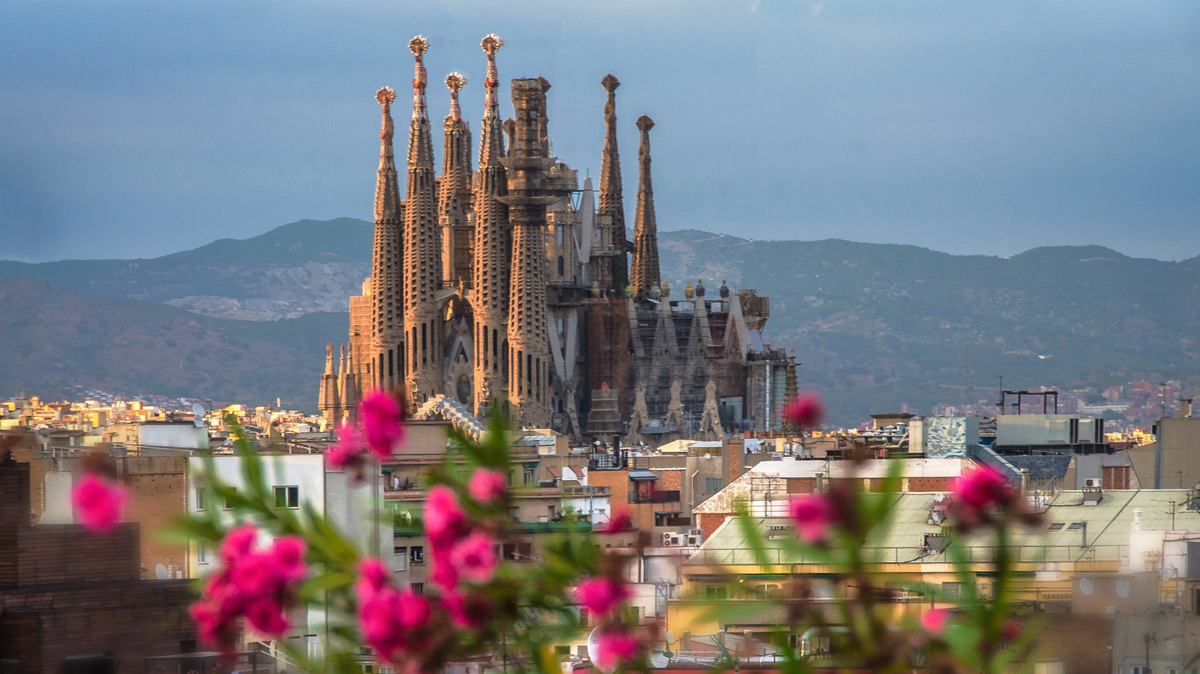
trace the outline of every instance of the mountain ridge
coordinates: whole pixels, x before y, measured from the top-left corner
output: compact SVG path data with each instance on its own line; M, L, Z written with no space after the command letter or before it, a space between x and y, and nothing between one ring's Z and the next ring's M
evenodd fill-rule
M903 406L922 412L935 402L950 402L945 392L964 387L964 358L969 350L970 370L965 373L973 388L990 388L998 373L1017 386L1101 387L1134 379L1197 379L1200 324L1200 257L1178 262L1129 257L1102 246L1044 246L1012 256L955 255L909 244L873 244L834 239L815 241L765 241L693 230L674 230L659 234L662 277L677 290L701 277L712 294L723 279L736 289L753 288L770 299L772 316L767 327L777 347L794 347L803 365L799 374L802 386L823 390L841 420ZM107 301L133 300L171 305L211 319L256 319L263 324L323 313L325 341L345 340L345 318L339 331L332 328L369 272L372 224L344 217L329 221L302 220L245 240L225 239L198 248L148 260L68 261L34 264L0 262L0 282L16 275L32 276ZM325 351L317 345L311 353L294 353L307 373L319 372ZM220 334L237 328L255 335L251 320L238 320L213 331ZM316 403L315 374L306 394Z

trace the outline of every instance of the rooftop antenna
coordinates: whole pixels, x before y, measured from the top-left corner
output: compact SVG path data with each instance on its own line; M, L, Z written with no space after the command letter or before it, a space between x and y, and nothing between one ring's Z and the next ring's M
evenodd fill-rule
M1004 400L1003 377L1002 375L997 373L995 376L997 376L999 380L1000 401L997 404L999 414L1002 415L1004 414Z
M977 417L980 416L978 409L969 391L969 347L965 347L964 364L964 390L974 410Z

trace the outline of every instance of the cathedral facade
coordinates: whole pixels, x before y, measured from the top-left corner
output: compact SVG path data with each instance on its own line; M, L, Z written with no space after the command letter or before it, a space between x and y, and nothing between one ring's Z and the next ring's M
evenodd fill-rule
M550 428L573 437L625 434L627 439L651 441L683 437L716 438L728 430L780 430L780 407L795 391L793 362L766 335L769 301L752 290L733 291L723 282L711 298L700 278L675 297L661 277L651 172L649 116L639 116L638 188L632 241L627 236L617 136L616 91L620 82L610 74L600 82L608 94L603 114L606 130L598 188L552 156L546 104L550 83L543 78L511 80L512 117L502 120L497 55L504 41L493 34L480 41L486 57L485 98L476 166L470 127L457 99L468 78L455 72L445 78L452 106L443 122L441 172L436 174L431 125L426 108L428 41L418 35L408 44L416 62L402 197L393 147L395 90L386 87L375 94L382 109L371 276L364 281L361 295L350 298L349 339L336 356L329 344L318 405L331 425L351 417L363 393L374 388L403 389L410 414L468 419L470 428L498 409L522 427Z

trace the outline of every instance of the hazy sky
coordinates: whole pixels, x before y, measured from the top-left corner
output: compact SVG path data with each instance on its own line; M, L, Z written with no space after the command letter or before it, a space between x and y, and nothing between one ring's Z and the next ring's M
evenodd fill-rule
M507 40L498 58L501 80L542 74L550 80L550 133L560 159L597 177L603 133L601 78L610 71L621 80L618 107L628 220L636 195L637 116L653 116L654 181L660 230L695 228L761 239L843 239L914 244L948 252L1008 255L1041 245L1100 243L1130 255L1176 260L1200 255L1200 2L1013 1L823 2L745 1L355 2L70 2L5 0L0 12L0 258L27 260L154 256L228 237L244 238L301 218L371 217L380 112L372 94L383 84L397 88L397 155L403 157L412 65L405 43L418 32L433 41L428 57L430 117L439 121L449 109L443 77L454 69L469 75L462 106L477 136L486 63L478 39L494 31Z

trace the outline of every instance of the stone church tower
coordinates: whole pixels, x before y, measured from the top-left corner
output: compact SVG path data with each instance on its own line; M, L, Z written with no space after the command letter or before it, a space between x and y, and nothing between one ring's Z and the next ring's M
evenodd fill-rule
M512 406L510 414L519 426L543 425L549 418L549 359L547 293L547 259L545 245L546 208L560 198L549 193L545 175L557 161L549 153L547 130L546 93L550 86L544 78L512 80L512 95L515 117L512 146L502 161L508 176L508 194L500 199L509 206L509 220L512 230L512 256L508 318L509 366L508 399Z
M626 231L615 105L619 80L609 73L601 82L607 93L598 195L593 194L591 181L551 155L546 95L551 85L543 78L511 80L513 118L503 121L496 58L504 40L492 34L480 41L486 57L485 97L477 170L472 167L472 135L458 98L468 78L455 72L446 77L451 109L443 121L441 175L437 175L426 97L428 41L419 35L408 43L415 62L403 202L393 148L394 128L390 110L397 93L387 86L375 95L382 109L371 276L364 281L362 295L350 298L349 342L339 359L328 346L318 405L330 426L351 417L364 391L403 386L409 410L419 419L441 414L482 433L481 419L497 408L523 427L552 428L582 443L584 434L599 436L617 434L637 397L637 423L649 440L665 422L682 436L721 435L720 419L728 415L737 428L777 429L785 387L786 353L772 347L765 329L770 303L752 290L722 287L719 299L706 298L703 281L674 295L660 270L649 139L654 122L645 115L636 120L640 135L637 202L632 243Z
M487 56L487 70L484 113L480 128L479 170L475 176L473 196L474 232L472 306L474 313L474 382L475 388L474 413L481 417L489 400L502 398L506 388L508 356L507 320L511 242L507 205L500 200L507 194L507 175L501 160L504 156L504 135L499 109L496 53L503 45L503 39L490 34L480 43Z
M370 278L371 298L370 362L375 376L368 380L375 386L391 388L400 382L404 332L403 315L403 250L401 232L404 211L398 188L398 178L393 149L394 126L389 107L395 101L396 91L390 87L384 87L377 92L376 97L382 108L381 148L375 195L375 227L372 266L372 274Z
M643 114L636 123L641 135L639 151L639 185L636 205L633 249L633 267L631 277L631 283L637 296L641 298L645 297L650 288L659 286L661 282L660 275L656 223L650 166L651 162L650 153L649 131L653 128L655 122L649 117Z
M415 71L413 83L413 115L410 124L407 170L407 186L403 227L404 245L404 323L406 331L405 386L411 408L442 392L443 376L440 314L436 296L442 281L442 255L437 213L437 188L435 179L433 149L425 98L427 79L423 58L428 48L428 40L420 35L410 40L409 47L415 58Z

